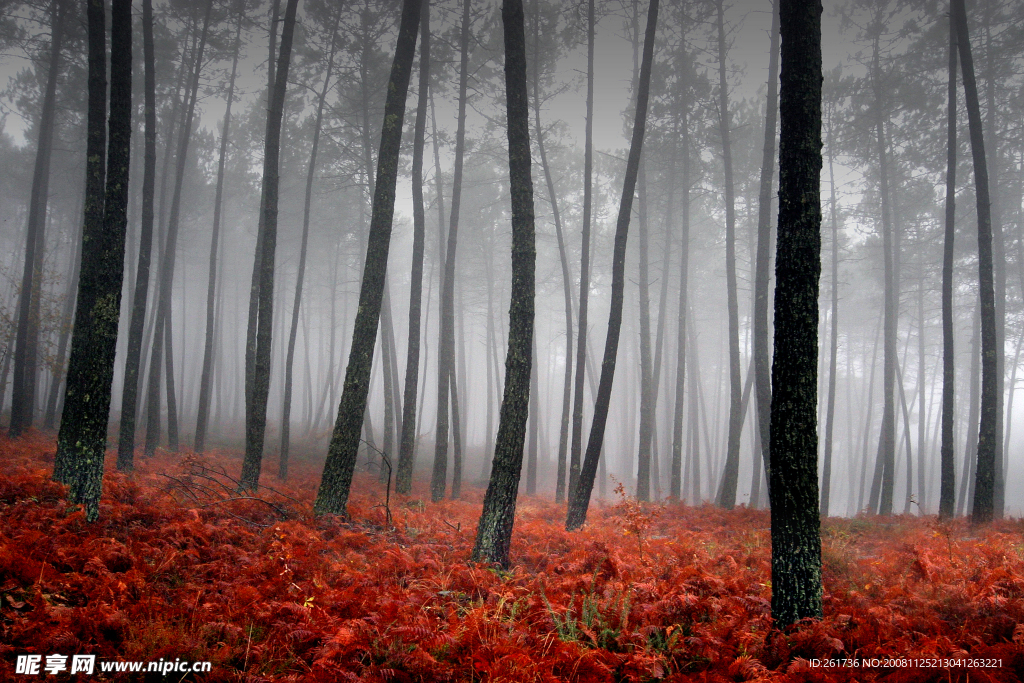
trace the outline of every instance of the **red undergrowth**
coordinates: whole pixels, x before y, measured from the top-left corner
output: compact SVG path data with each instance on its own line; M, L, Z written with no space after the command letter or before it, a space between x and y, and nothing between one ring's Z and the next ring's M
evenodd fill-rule
M17 654L94 654L104 660L210 660L213 671L183 680L226 681L771 681L1021 681L1024 676L1024 523L1010 520L982 528L918 517L831 519L823 524L824 619L783 632L771 629L770 538L768 512L677 506L642 506L631 501L593 508L583 532L563 531L564 508L542 498L522 497L512 547L513 569L507 572L468 564L483 491L469 490L462 501L430 504L425 481L409 496L391 496L389 526L376 474L358 474L350 505L352 522L311 517L318 471L299 465L287 486L266 475L263 481L278 490L263 500L218 501L180 495L198 461L169 453L141 462L132 477L108 469L99 523L90 525L65 502L63 487L51 481L53 439L36 434L0 444L0 679L30 680L13 673ZM200 462L238 472L240 455L214 450ZM79 680L130 680L130 674L95 674ZM965 668L964 662L999 659L994 668ZM827 669L815 663L831 659L859 665ZM900 666L891 659L922 660L937 666Z

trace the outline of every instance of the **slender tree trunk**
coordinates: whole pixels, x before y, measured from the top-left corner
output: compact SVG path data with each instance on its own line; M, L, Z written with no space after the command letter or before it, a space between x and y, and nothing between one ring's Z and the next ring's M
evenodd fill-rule
M980 311L981 329L981 399L977 467L972 522L984 523L992 520L996 513L995 485L999 439L998 420L1001 411L998 378L997 321L995 298L993 251L993 236L989 182L977 86L974 70L964 0L952 0L952 11L957 30L958 49L966 100L976 188L978 222Z
M122 396L118 447L117 466L120 471L132 471L134 464L134 452L144 325L147 305L152 254L156 160L155 50L154 45L152 0L143 0L142 15L142 25L144 60L144 140L141 223L138 262L131 317L129 326Z
M532 363L530 388L527 453L526 494L531 496L536 494L537 484L539 426L541 418L539 403L538 353L535 334L532 346Z
M588 0L587 19L588 35L586 121L585 128L584 173L580 284L577 347L575 367L576 371L573 390L572 435L570 445L568 490L571 497L577 486L581 466L583 421L583 392L587 353L588 319L590 276L590 240L593 196L593 126L594 104L595 12L595 0Z
M980 358L980 326L979 311L976 306L973 317L973 332L971 341L968 397L969 405L967 418L963 468L957 508L957 516L963 516L967 508L972 504L974 491L978 441L980 401L980 375L981 371Z
M730 129L730 118L726 72L726 40L724 24L724 0L717 0L717 13L719 76L719 123L723 149L723 160L725 180L727 307L729 332L730 405L728 437L725 463L721 482L716 500L718 506L731 510L735 505L738 481L740 441L744 416L741 407L742 384L740 362L738 304L735 244L735 206Z
M278 212L279 158L284 103L298 0L287 0L282 30L281 42L269 105L265 137L262 198L261 203L262 243L257 246L254 264L254 275L258 275L258 289L251 293L258 299L253 349L247 348L247 356L252 356L252 363L247 363L246 440L246 446L239 486L240 490L256 491L258 486L263 456L270 375L272 331L273 295Z
M834 167L834 159L835 153L832 116L834 111L830 110L828 134L828 158L830 185L830 211L832 244L831 257L831 320L829 366L829 380L827 400L825 434L820 511L821 517L829 517L830 504L834 424L838 341L838 244L839 237L838 226L838 213Z
M686 382L688 286L691 176L690 165L690 149L688 83L680 86L679 99L687 98L679 104L682 154L680 261L680 282L677 321L677 358L673 415L673 433L669 500L676 503L683 495L683 439L692 437L695 425L692 415L695 405L692 401L693 392L691 388L691 425L686 438L683 433L684 405ZM680 50L685 56L685 42L681 41ZM692 456L688 461L692 470ZM688 449L688 455L692 455L692 449Z
M659 0L650 0L639 82L637 92L635 118L616 227L613 259L612 288L608 330L592 425L585 456L575 488L571 489L566 524L567 531L577 529L584 525L603 443L614 375L622 317L625 279L625 254L633 197L635 192L646 125L651 71ZM585 328L581 327L581 333L585 338Z
M57 463L64 463L62 480L70 485L68 496L71 503L84 505L86 520L92 522L98 518L122 289L128 200L131 128L132 33L130 0L115 0L112 4L109 141L106 147L106 183L104 199L92 199L103 207L102 223L86 221L83 228L82 268L67 380L66 395L57 447ZM102 2L95 8L89 3L90 89L100 87L100 102L90 101L89 120L91 132L108 124L102 97L106 95L105 62L105 31Z
M569 435L569 419L571 407L572 387L572 354L573 340L571 279L568 262L557 195L544 144L544 132L541 122L540 74L541 62L539 53L540 37L540 0L534 0L533 40L534 44L533 97L535 128L538 150L546 186L552 209L552 218L554 223L562 276L566 326L566 346L562 412L559 427L559 448L557 456L556 494L556 502L560 503L565 500L567 455Z
M876 479L880 481L877 487L873 484L869 506L872 511L884 515L891 515L893 511L893 495L895 472L895 407L894 403L898 296L896 290L894 266L893 230L891 225L886 138L884 131L883 92L879 54L879 37L875 36L872 72L874 96L875 122L881 198L884 274L883 375L883 410L877 455Z
M512 225L512 280L505 382L493 463L471 559L507 567L522 462L531 380L536 258L533 187L532 180L524 14L522 0L503 0L502 12L505 53L505 75Z
M444 276L440 293L439 320L437 416L435 435L435 452L431 484L431 496L434 503L444 498L447 474L447 454L449 435L448 412L450 379L455 374L454 359L454 295L456 256L464 158L468 75L470 5L468 0L464 0L460 44L460 67L458 112L452 194L452 200L444 262Z
M410 78L422 3L418 0L404 0L398 41L388 85L378 162L371 223L358 307L343 392L314 510L318 514L346 514L346 507L358 449L360 430L365 413L373 355L383 295L391 233L405 102Z
M214 205L214 211L209 261L205 342L200 384L200 391L197 414L197 423L194 444L194 452L204 453L212 393L213 366L215 355L214 341L218 259L224 187L224 176L228 144L230 135L231 114L241 42L241 31L244 14L244 5L240 2L234 42L232 65L229 81L224 119L222 127Z
M290 444L290 424L294 355L302 297L306 263L313 187L315 177L317 156L321 134L324 104L330 84L337 44L337 30L341 12L339 6L331 30L331 39L324 81L317 102L317 110L305 187L303 221L299 260L285 365L285 372L279 470L279 478L283 480L287 479Z
M52 0L50 12L50 54L39 124L39 134L29 203L24 264L18 307L18 320L15 344L11 411L8 436L15 439L33 424L35 405L39 324L39 297L41 290L42 268L51 156L55 131L57 81L61 69L60 59L63 37L63 24L66 13L62 0ZM87 142L91 151L87 165L86 211L89 220L101 222L104 168L103 153L106 131L92 130ZM105 70L90 78L102 77L105 85ZM97 19L90 14L89 21L103 21L102 15ZM103 93L98 96L101 107ZM90 60L97 56L90 52Z
M430 74L430 29L429 24L430 0L422 0L420 24L420 56L417 110L414 129L412 173L412 183L414 226L406 370L396 486L398 493L407 494L411 492L416 449L417 398L420 366L421 310L425 232L425 207L423 193L423 157Z
M69 277L61 319L56 359L58 364L62 365L66 362L69 342L73 325L80 273L81 253L81 236L79 233L71 257L71 273ZM53 429L56 424L57 405L60 391L66 371L65 367L65 372L55 371L52 376L47 398L44 425L44 429ZM82 209L80 213L84 213L84 195Z
M757 245L755 259L753 341L753 348L756 390L756 411L761 448L761 455L767 477L770 482L770 462L769 458L770 430L771 381L769 337L770 259L772 235L771 218L771 201L776 152L775 148L778 107L779 19L779 0L773 3L773 16L770 46L765 128L758 201Z

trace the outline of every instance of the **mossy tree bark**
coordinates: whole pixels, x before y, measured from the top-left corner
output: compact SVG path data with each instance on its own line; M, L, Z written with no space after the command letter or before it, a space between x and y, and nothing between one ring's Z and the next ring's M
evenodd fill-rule
M414 55L421 8L421 0L404 0L398 39L387 90L368 244L352 341L341 400L314 509L316 514L345 514L366 406L372 362L383 297L392 225L405 103Z
M820 203L822 62L821 57L821 0L780 0L781 66L780 95L780 172L778 238L776 259L775 322L770 441L771 464L772 617L778 629L804 618L822 617L821 555L817 463L817 347L821 209Z
M612 286L609 319L605 348L590 434L584 459L576 485L570 492L566 524L568 530L578 529L584 524L600 458L609 408L621 327L625 280L625 259L628 231L646 125L652 64L659 2L652 0L649 6L636 102L635 116L615 232L612 266ZM581 336L586 337L585 330L581 329Z
M505 75L512 225L512 280L504 392L489 484L486 492L471 560L507 566L523 457L531 380L532 348L534 329L536 256L533 187L531 175L531 161L524 11L522 0L504 0L502 7L503 30L505 49Z
M86 222L83 232L82 262L64 405L57 445L58 460L66 463L64 481L69 484L69 501L85 506L86 519L91 522L98 518L120 308L127 222L131 128L132 29L130 0L113 0L111 15L110 112L108 134L105 193L103 198L94 198L103 208L102 223ZM89 125L106 125L106 111L101 102L106 90L105 78L90 78L90 87L103 85L98 112L90 106ZM89 23L89 39L105 43L103 3L93 0L89 5L98 4L99 21ZM90 70L97 67L105 71L105 58L97 64L90 59Z

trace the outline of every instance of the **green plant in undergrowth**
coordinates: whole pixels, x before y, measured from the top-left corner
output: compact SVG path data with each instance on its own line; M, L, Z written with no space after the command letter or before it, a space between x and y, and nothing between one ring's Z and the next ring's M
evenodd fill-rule
M594 571L589 590L581 595L578 607L576 605L577 594L572 594L563 615L552 605L545 592L541 589L541 597L555 625L559 638L564 642L574 642L589 646L614 652L620 650L619 638L628 625L630 602L628 594L614 595L602 601L601 596L597 590L599 568Z

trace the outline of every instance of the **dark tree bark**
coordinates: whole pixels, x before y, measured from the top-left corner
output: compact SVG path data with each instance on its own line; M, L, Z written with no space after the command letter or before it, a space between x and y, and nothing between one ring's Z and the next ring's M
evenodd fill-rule
M258 486L263 456L270 375L272 328L274 272L277 232L280 146L283 112L298 0L287 0L282 28L280 48L269 105L266 127L261 205L262 243L257 245L253 274L258 276L258 290L251 293L257 297L254 348L247 348L247 355L251 354L252 362L247 364L246 445L239 485L240 490L256 491Z
M421 0L403 0L402 16L395 56L388 84L369 237L359 301L343 391L314 510L318 514L346 514L346 508L366 406L373 355L380 315L390 242L405 103L414 55L421 7Z
M977 85L975 75L964 0L952 0L951 7L957 35L959 57L964 86L974 171L977 202L979 252L978 256L981 334L981 398L977 464L972 519L974 523L984 523L992 520L995 513L995 487L997 444L999 440L997 425L1001 399L998 393L997 333L994 283L993 240L988 176Z
M780 100L781 121L778 238L776 263L775 324L770 443L771 462L772 618L778 629L804 618L822 617L821 557L816 434L818 294L820 256L821 86L821 0L780 0L781 63Z
M471 560L507 566L522 464L531 380L536 259L533 186L532 181L524 13L522 0L505 0L502 5L502 14L505 51L505 77L512 226L512 282L504 392L489 484L485 496Z
M144 61L144 140L141 224L136 280L128 334L119 431L117 466L120 471L131 471L134 466L135 435L138 412L138 394L142 356L142 345L152 257L156 163L155 53L153 31L153 15L152 0L143 0L142 11L142 26Z
M206 326L203 361L201 370L196 432L194 442L194 451L200 454L204 452L208 426L213 384L213 366L215 355L214 341L215 337L215 316L218 260L224 187L224 176L228 144L230 137L231 114L241 42L241 30L244 17L244 3L239 2L238 17L234 41L232 64L226 100L226 106L221 136L214 204L214 210L209 261L207 299Z
M577 345L573 393L572 432L570 452L568 487L569 495L576 489L581 466L583 423L583 393L587 354L588 319L590 276L590 241L592 210L593 178L593 134L594 88L595 24L595 0L588 0L587 11L588 39L586 121L585 127L584 172L581 261Z
M572 530L580 528L585 522L602 447L609 408L621 326L625 279L625 253L630 219L646 125L651 69L652 65L659 1L652 0L649 6L637 96L635 117L617 221L613 254L612 290L608 329L591 430L584 459L575 488L571 489L565 528Z
M50 169L56 114L56 92L63 38L63 24L66 11L62 0L52 0L50 15L51 38L46 81L39 123L39 134L29 204L26 237L26 246L18 307L18 317L13 364L12 399L8 437L16 438L33 423L34 415L39 324L39 298L41 287L43 255ZM102 222L105 129L88 133L88 147L86 204L87 220ZM103 30L102 4L98 19L89 13L89 21L100 21L99 30ZM96 76L102 79L105 87L105 68L100 61L102 69ZM92 52L99 48L90 44L90 60L98 57ZM103 95L101 90L97 106L103 108ZM90 99L90 110L97 105ZM87 8L94 11L91 1Z
M93 200L103 206L103 220L100 224L84 223L81 273L64 405L57 445L57 460L65 463L63 482L70 484L68 496L71 503L84 505L87 522L98 519L122 287L129 187L131 116L132 31L130 0L113 0L111 15L111 46L109 140L107 150L105 198ZM89 23L89 41L99 40L100 46L96 51L103 57L105 38L103 4L98 2L99 20ZM107 116L101 100L97 112L90 107L89 125L105 125ZM105 78L90 78L90 86L102 85L101 95L105 95ZM105 58L97 64L90 59L90 68L105 70Z
M770 442L771 364L769 342L770 255L772 237L771 216L772 188L776 157L776 131L778 107L779 29L779 0L773 2L773 14L769 61L765 128L758 200L758 219L754 282L754 315L752 331L756 397L756 412L762 458L767 479L770 479L769 446ZM752 495L751 505L756 505Z
M430 74L430 33L429 22L430 0L422 0L420 24L420 56L417 110L414 129L414 142L412 168L412 186L414 222L407 356L396 487L399 493L407 494L411 492L416 446L416 401L418 393L420 358L422 291L425 236L425 207L423 193L423 157Z
M302 297L307 253L312 196L323 117L324 104L330 84L337 44L337 30L341 15L341 10L339 6L331 30L331 39L324 81L317 100L317 107L309 163L307 171L304 200L303 221L298 268L285 364L285 371L280 455L278 476L282 480L287 479L290 444L290 425L294 355Z
M726 40L724 24L724 0L717 0L717 15L719 75L719 126L722 141L725 190L726 235L726 273L729 338L730 403L728 437L725 461L722 478L716 499L716 504L727 509L733 508L736 500L738 480L740 440L744 416L741 406L742 384L740 362L737 278L736 271L735 205L730 130L730 118L726 72Z
M452 199L444 261L444 275L440 292L439 321L437 415L435 435L435 451L431 483L431 497L434 503L444 498L447 475L447 454L449 435L449 385L456 383L450 379L455 376L454 347L454 294L456 257L464 159L468 75L470 5L469 0L464 0L460 44L460 67L458 113L453 176Z

